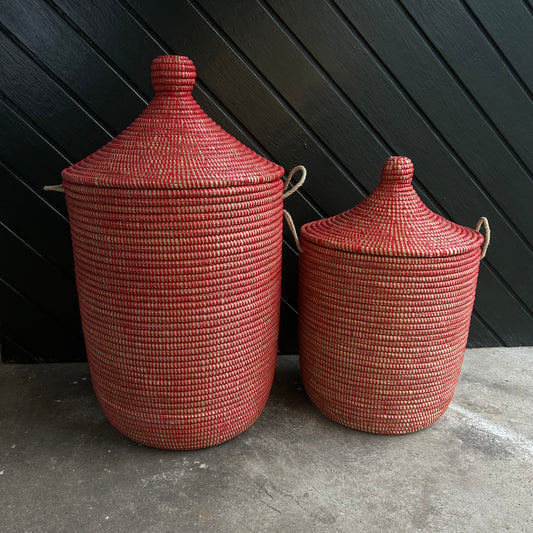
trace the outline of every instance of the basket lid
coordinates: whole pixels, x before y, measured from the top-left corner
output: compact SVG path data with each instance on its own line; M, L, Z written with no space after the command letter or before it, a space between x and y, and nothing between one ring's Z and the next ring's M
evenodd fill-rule
M152 62L151 73L155 96L136 120L120 134L96 152L64 170L62 176L64 180L87 185L118 188L166 188L185 189L251 185L273 181L285 174L282 167L263 158L231 136L206 115L191 95L196 76L196 71L193 62L185 56L159 56Z
M308 223L301 228L301 235L303 239L320 246L344 251L387 256L436 257L465 253L481 245L483 237L479 232L454 223L429 210L423 203L413 188L411 183L414 171L410 158L396 156L388 159L383 167L380 184L368 197L355 207L336 216Z

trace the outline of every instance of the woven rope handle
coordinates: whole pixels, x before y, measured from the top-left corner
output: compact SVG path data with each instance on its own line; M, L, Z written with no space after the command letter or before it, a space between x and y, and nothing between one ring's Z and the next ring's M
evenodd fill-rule
M300 165L293 168L290 172L285 183L284 188L284 192L282 196L283 200L287 198L296 192L304 183L306 179L307 174L306 167ZM300 180L289 190L288 187L294 175L297 171L301 171L302 173Z
M284 192L281 199L285 199L293 194L304 184L307 175L307 171L305 167L301 165L298 165L291 170L284 185ZM298 252L302 252L303 251L301 247L297 231L294 224L292 217L288 211L284 209L283 214L285 220L293 236ZM301 176L299 181L293 185L292 189L288 189L290 182L297 171L301 171Z
M292 217L288 211L284 209L283 212L284 218L293 236L298 252L302 253L303 249L301 247L299 238L293 221Z
M485 258L486 252L486 251L490 243L491 232L488 220L486 217L481 217L478 222L475 229L478 232L483 224L485 228L485 241L483 246L482 249L481 259Z
M43 187L43 190L46 191L51 191L55 192L64 193L64 189L62 184L57 184L59 185L48 185Z

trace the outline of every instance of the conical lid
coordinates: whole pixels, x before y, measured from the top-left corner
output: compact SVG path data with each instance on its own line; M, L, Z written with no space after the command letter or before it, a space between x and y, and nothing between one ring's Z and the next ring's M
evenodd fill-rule
M182 56L160 56L153 61L151 69L152 82L155 90L155 96L138 118L118 136L96 152L63 171L62 175L64 180L92 186L123 188L211 188L257 184L275 180L284 174L283 168L263 158L242 144L226 132L206 115L191 95L197 73L190 58Z
M316 221L304 225L300 231L303 239L320 246L344 251L387 256L434 257L461 254L480 246L484 237L478 232L451 222L431 211L425 206L411 185L414 170L411 160L405 157L390 157L383 167L380 184L366 199L352 209L330 218Z

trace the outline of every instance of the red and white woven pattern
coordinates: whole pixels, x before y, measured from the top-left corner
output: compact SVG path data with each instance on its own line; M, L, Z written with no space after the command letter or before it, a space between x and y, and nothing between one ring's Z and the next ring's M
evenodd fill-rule
M283 168L267 161L239 143L205 115L190 94L194 81L194 65L185 57L167 56L154 60L152 74L156 95L147 108L131 126L100 150L62 173L69 212L81 314L93 384L100 403L110 422L125 435L146 445L169 449L191 449L216 445L237 435L250 426L260 414L269 396L275 367L279 317L281 269Z
M474 301L483 238L480 233L447 221L424 206L410 184L413 172L410 159L395 157L388 160L384 168L380 185L366 200L351 210L330 219L305 225L301 232L299 319L299 342L303 381L311 400L325 415L342 424L368 432L394 434L416 431L431 424L444 413L453 396L463 359Z

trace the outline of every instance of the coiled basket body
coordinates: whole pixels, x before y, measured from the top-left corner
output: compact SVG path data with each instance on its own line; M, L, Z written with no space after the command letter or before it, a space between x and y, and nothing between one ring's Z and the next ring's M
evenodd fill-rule
M166 449L194 449L218 444L240 434L256 420L267 401L274 373L279 321L282 231L282 169L244 147L205 116L190 95L194 68L187 58L168 56L155 60L151 71L157 94L144 113L130 127L100 151L62 173L70 219L81 316L92 380L100 404L109 421L123 434L140 443Z
M300 264L299 329L300 358L304 385L314 405L328 417L342 424L367 432L393 434L412 432L430 425L445 412L454 394L464 355L474 300L481 252L479 244L483 239L478 232L458 226L427 210L411 187L412 165L408 158L391 158L385 166L381 185L367 200L352 210L327 220L310 223L302 228Z

